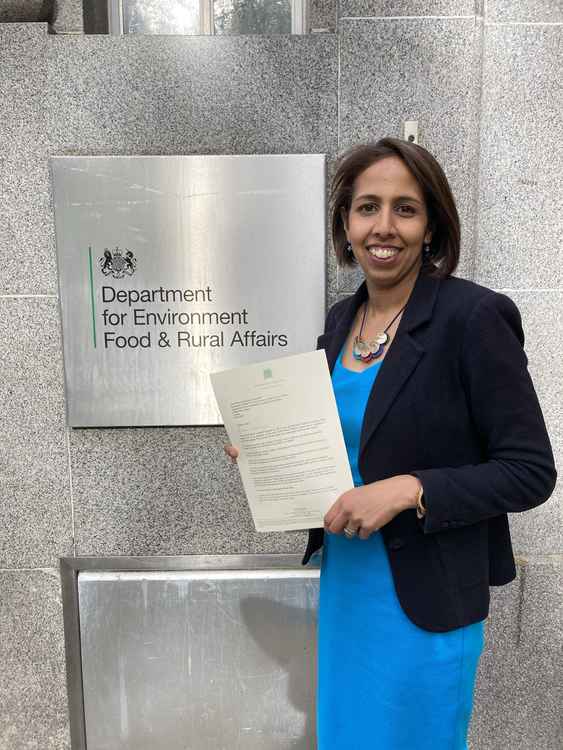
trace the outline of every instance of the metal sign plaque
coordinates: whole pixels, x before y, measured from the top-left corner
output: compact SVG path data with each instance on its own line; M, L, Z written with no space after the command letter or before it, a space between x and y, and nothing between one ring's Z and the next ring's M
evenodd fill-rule
M325 300L325 155L250 155L222 156L52 157L51 164L53 183L68 422L73 427L110 426L203 425L222 424L208 376L211 372L312 350L323 324Z

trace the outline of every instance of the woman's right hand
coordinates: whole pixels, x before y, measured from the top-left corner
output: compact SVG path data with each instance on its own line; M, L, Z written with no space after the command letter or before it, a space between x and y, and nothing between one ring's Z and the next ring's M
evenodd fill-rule
M230 444L226 444L228 445L224 445L224 450L226 454L230 459L232 463L236 463L239 455L239 450L237 447Z

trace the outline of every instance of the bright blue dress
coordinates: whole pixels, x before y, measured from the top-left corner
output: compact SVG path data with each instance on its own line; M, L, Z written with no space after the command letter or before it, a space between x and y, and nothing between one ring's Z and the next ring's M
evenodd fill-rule
M475 676L484 641L484 621L443 633L427 631L414 624L403 611L396 594L386 550L380 531L365 540L325 533L321 570L319 610L317 724L318 750L467 750L466 738L471 713ZM359 373L343 368L341 352L333 372L332 380L355 486L363 485L358 469L358 455L362 420L369 394L381 365L377 363Z

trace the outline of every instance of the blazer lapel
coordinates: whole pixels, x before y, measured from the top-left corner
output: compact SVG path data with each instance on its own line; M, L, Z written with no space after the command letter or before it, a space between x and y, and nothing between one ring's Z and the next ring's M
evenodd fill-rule
M415 369L424 353L424 348L411 336L411 332L417 327L430 320L441 280L425 276L419 275L404 312L394 339L384 359L369 396L365 411L360 442L360 456L394 401Z

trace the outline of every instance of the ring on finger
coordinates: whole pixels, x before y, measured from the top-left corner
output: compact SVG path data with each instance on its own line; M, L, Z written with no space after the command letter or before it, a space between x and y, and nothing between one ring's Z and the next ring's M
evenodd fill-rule
M358 531L358 529L348 525L344 527L344 535L349 539L353 538L357 535Z

